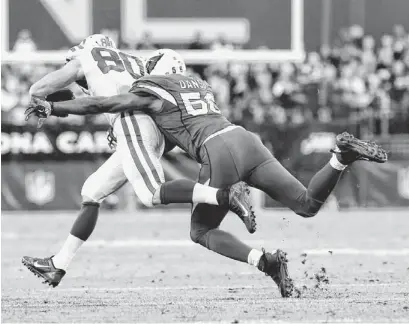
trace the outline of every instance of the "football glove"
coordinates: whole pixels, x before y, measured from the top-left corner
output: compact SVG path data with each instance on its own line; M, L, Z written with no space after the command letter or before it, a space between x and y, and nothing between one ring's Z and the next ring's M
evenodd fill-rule
M38 123L37 128L41 128L41 127L46 119L51 115L52 111L52 103L49 102L40 98L32 96L29 106L26 110L25 113L25 120L27 121L33 115L37 117L38 119Z
M63 91L58 91L48 96L45 100L35 96L32 97L28 107L25 112L25 120L27 121L33 115L38 118L38 123L37 128L41 128L45 120L51 115L59 117L67 117L69 114L58 114L54 113L53 106L53 102L46 100L49 99L55 99L52 101L61 101L70 100L74 98L72 92L68 90L61 90Z

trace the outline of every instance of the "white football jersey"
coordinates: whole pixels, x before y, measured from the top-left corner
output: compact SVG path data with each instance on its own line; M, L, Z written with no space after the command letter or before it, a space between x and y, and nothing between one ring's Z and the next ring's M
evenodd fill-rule
M69 52L67 60L78 59L81 63L90 95L95 96L111 96L128 92L134 81L145 74L145 60L140 57L136 57L122 52L115 48L101 47L94 47L90 48L78 46L74 46ZM119 115L111 114L105 114L109 122L112 126Z

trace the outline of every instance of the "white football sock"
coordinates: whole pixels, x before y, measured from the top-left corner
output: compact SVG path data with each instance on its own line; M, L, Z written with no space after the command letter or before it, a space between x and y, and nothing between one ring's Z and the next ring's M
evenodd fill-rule
M196 184L193 189L192 202L195 204L201 203L205 203L213 205L218 205L217 198L217 193L218 189L204 185L200 184Z
M62 248L61 249L52 259L54 266L58 269L62 269L66 271L73 258L78 250L82 245L85 241L82 240L70 234L66 240Z
M249 254L248 257L248 264L252 265L256 267L258 267L259 262L261 257L263 254L263 252L255 249L252 249Z
M331 158L329 162L331 166L335 169L340 171L344 170L347 166L339 162L337 158L335 153L333 153Z

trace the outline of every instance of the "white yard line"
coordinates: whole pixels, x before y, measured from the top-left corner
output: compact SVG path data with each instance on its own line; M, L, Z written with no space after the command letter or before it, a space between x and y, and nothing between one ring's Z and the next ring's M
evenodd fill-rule
M84 248L109 248L113 249L118 248L158 247L164 248L181 247L192 248L198 246L190 240L178 239L163 239L159 240L153 239L129 239L115 240L91 240L84 244ZM409 247L404 247L396 249L369 249L349 248L319 248L305 249L302 251L308 255L325 256L349 255L384 256L409 256ZM34 239L38 237L30 235L28 236L13 232L6 232L2 233L2 240L11 240ZM277 242L268 240L244 240L245 243L255 246L272 246Z
M334 319L322 320L313 320L315 321L308 320L304 322L279 321L277 320L253 320L245 321L241 320L237 323L244 324L264 324L279 323L294 324L317 323L353 323L368 324L372 324L375 322L366 322L364 318L353 318L349 319L345 319L339 320ZM230 324L234 321L218 321L216 322L190 322L193 324ZM385 322L376 322L379 323L408 323L408 319L392 320L385 318Z
M361 318L352 318L350 319L342 319L336 320L338 319L315 320L311 321L312 320L307 320L304 322L296 322L277 320L276 319L272 320L239 320L239 324L264 324L279 323L294 324L317 323L349 323L372 324L375 322L367 322L367 319ZM203 322L189 322L195 324L232 324L233 320L229 321L225 321ZM384 321L386 322L376 322L379 323L408 323L408 320L403 318L399 320L392 320L385 318ZM160 323L155 323L158 324Z
M107 248L130 247L193 247L198 246L189 240L114 240L110 241L104 240L94 240L87 242L86 246L90 248L101 247ZM338 248L329 248L325 249L308 249L303 251L309 255L327 256L336 255L358 255L381 256L405 256L409 255L409 248L389 249L367 249L345 248L340 249ZM256 246L271 245L275 243L273 241L259 240L244 240L244 242L250 245ZM269 242L269 244L265 243Z
M327 248L329 249L313 249L304 251L309 255L359 255L382 256L405 256L409 255L409 248L389 249L367 249L345 248L340 249L334 248L336 249Z
M93 287L71 288L66 288L50 289L52 288L45 289L41 289L41 291L54 292L56 293L61 292L108 292L122 292L145 291L173 291L196 290L222 290L261 289L269 289L272 287L247 285L243 286L224 286L214 285L210 286L204 285L199 285L195 286L189 285L185 285L183 286L166 286L154 287L150 286L124 287L109 287L105 288L101 287ZM402 283L378 283L358 284L352 283L350 284L331 284L323 285L323 287L334 288L346 288L369 287L402 287ZM379 297L374 299L379 300ZM395 300L399 300L400 296L399 298Z

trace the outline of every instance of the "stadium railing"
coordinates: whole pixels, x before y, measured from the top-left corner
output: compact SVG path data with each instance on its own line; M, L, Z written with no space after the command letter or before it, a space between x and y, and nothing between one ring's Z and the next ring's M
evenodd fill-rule
M287 61L296 62L304 61L305 53L288 50L235 50L223 49L221 50L177 50L188 64L207 64L224 62L229 61L234 62L263 63L283 62ZM2 52L2 64L38 63L43 63L60 64L65 62L67 51L41 51L25 53L11 52ZM137 51L133 50L126 50L127 53L139 56L148 56L153 52L148 50Z

